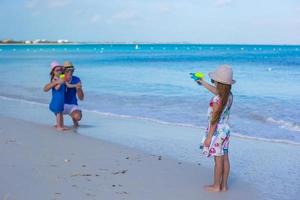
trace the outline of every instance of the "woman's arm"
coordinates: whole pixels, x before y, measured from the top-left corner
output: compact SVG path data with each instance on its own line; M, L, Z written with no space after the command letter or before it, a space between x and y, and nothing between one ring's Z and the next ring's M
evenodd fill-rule
M196 81L197 83L203 86L212 93L216 95L218 95L216 87L213 86L208 83L202 79L200 79Z
M77 95L80 101L81 99L81 102L84 98L84 92L83 91L81 82L80 82L76 84L77 94Z

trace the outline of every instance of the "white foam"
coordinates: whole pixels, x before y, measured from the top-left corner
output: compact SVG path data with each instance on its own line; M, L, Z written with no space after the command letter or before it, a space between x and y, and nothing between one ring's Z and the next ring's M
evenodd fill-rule
M146 121L150 122L155 123L166 125L184 127L201 129L203 130L207 128L205 127L197 126L189 124L167 122L155 119L143 117L138 117L127 115L123 115L105 112L101 112L96 110L83 110L87 112L92 112L103 116L107 116L111 117L122 118L132 119ZM252 136L249 136L238 133L233 132L231 135L235 137L241 138L244 139L260 141L275 143L279 143L295 145L300 145L300 143L287 140L277 139L270 139Z
M266 142L277 143L287 144L291 145L295 145L300 146L300 143L287 140L279 139L270 139L258 137L250 136L245 135L237 133L233 133L232 135L231 133L232 136L244 139L253 140Z
M279 125L279 127L287 130L293 131L300 132L300 125L299 125L295 123L282 120L276 120L271 117L269 117L268 116L267 121L272 123L275 124Z
M207 127L196 126L191 124L177 123L168 122L151 118L141 117L128 115L116 114L107 112L103 112L96 110L81 109L85 112L90 113L88 112L93 113L103 116L118 118L130 119L143 121L165 125L171 126L184 127L190 128L201 129L204 131ZM270 139L252 136L249 136L234 132L231 135L234 137L242 138L243 139L261 141L275 143L279 143L293 145L299 145L300 147L300 143L287 140L277 139ZM4 100L20 102L29 104L33 105L37 105L42 106L47 108L48 104L32 101L29 100L16 98L3 96L0 95L0 99ZM268 118L269 121L280 124L283 126L293 126L298 131L300 131L300 126L298 125L293 125L292 123L286 122L282 120L275 120L272 118Z
M37 102L24 99L16 98L9 97L3 96L0 95L0 99L4 100L15 101L23 103L27 103L32 105L47 106L48 106L48 104L42 103Z
M119 118L133 119L138 120L151 122L166 125L175 126L186 127L195 128L199 128L203 129L206 127L201 127L189 124L180 123L176 123L168 122L151 118L143 117L134 116L128 115L117 114L105 112L103 112L96 110L91 110L83 109L83 111L88 112L90 112L104 116Z

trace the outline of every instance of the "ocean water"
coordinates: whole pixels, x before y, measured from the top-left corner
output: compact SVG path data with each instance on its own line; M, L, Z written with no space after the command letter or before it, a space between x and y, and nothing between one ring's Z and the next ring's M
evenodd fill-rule
M237 83L233 85L234 102L231 112L230 121L233 135L243 138L243 144L233 138L231 150L232 171L230 180L234 183L235 178L240 178L254 185L260 193L262 199L289 200L299 197L300 160L298 159L300 140L300 46L236 45L194 45L160 44L119 45L79 44L75 45L20 45L0 46L0 115L52 125L56 122L48 107L51 95L42 91L43 86L49 81L49 65L52 60L64 61L69 60L75 64L75 74L81 78L85 94L85 101L79 102L83 110L82 127L77 131L82 134L141 149L149 153L165 155L211 167L213 162L199 156L198 145L207 124L207 109L211 94L190 79L189 72L202 71L209 82L208 72L212 71L219 65L225 63L232 66ZM152 135L146 135L143 130L150 123L157 125L150 126ZM188 132L182 135L175 132L182 127L188 127ZM245 155L244 151L251 152L251 148L262 153ZM170 132L161 129L159 125L170 125ZM112 126L117 119L120 127ZM71 125L70 119L66 118L66 124ZM125 127L133 131L121 131ZM243 151L239 151L239 145L243 145Z
M86 100L80 104L86 110L143 118L186 126L205 127L207 123L206 113L211 94L189 78L189 73L199 71L206 73L206 78L209 82L208 72L213 71L218 65L226 63L232 66L237 83L233 86L234 102L231 114L231 123L233 134L243 137L291 143L300 143L300 46L237 45L143 44L138 45L98 44L80 44L76 45L20 45L0 46L0 96L21 99L45 104L49 102L50 94L42 92L41 88L49 81L49 63L53 60L63 61L68 60L72 61L76 68L75 74L81 78L86 95Z

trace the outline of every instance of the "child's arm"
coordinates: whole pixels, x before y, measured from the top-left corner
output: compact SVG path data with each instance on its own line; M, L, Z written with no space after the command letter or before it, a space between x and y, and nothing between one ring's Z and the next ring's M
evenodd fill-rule
M217 127L217 123L218 124L216 121L213 125L212 122L209 127L208 134L204 142L204 146L207 147L209 147L210 146L212 137ZM212 117L213 117L217 114L218 108L219 110L221 105L217 103L213 103L213 110Z
M59 90L61 86L61 84L57 84L55 87L56 90Z
M57 79L52 80L50 83L49 83L45 85L43 89L45 93L46 92L47 92L54 87L56 87L58 85L62 84L63 82Z
M202 79L200 79L196 81L197 83L202 85L203 86L211 92L216 95L218 95L216 87L213 86L208 83Z
M77 84L70 84L69 82L65 81L66 86L69 88L76 88L77 86Z
M52 80L58 84L55 86L56 91L57 90L59 90L61 86L64 82L63 80L59 78L56 78Z

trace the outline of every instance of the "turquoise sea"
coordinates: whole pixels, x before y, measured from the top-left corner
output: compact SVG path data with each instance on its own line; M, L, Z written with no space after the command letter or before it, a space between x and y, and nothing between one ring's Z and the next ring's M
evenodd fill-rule
M141 44L137 45L123 44L78 44L74 45L18 45L0 46L0 96L19 99L48 104L50 96L40 90L49 79L49 63L53 60L63 61L68 60L72 61L76 68L75 74L82 79L87 99L81 104L84 109L101 113L108 113L152 120L187 126L206 127L206 111L211 94L193 82L189 77L189 73L199 71L205 73L208 80L207 74L221 64L226 63L232 66L237 83L233 86L234 102L231 117L231 122L233 133L242 137L248 137L293 143L300 143L300 46L239 45L203 45L181 44Z
M50 62L56 60L62 63L65 60L72 61L75 67L75 75L81 78L85 94L85 100L79 103L83 110L83 118L78 133L140 149L153 154L157 154L195 163L212 168L213 161L201 157L198 146L207 124L207 110L209 101L212 96L210 93L190 79L189 73L199 71L204 73L209 82L208 72L225 63L231 65L234 71L234 78L237 82L232 89L234 100L230 118L232 133L231 157L232 165L231 182L238 178L255 186L261 194L261 199L290 200L298 199L300 192L300 159L298 158L300 145L300 46L274 45L212 45L178 44L74 44L70 45L12 45L0 46L0 115L46 124L52 126L55 122L55 118L47 108L52 94L43 92L42 88L49 80ZM194 130L183 135L159 129L161 125L170 127L174 130L179 127L191 127L186 130ZM150 126L153 131L143 130L143 123L153 123L158 126ZM66 117L66 125L72 125L71 121ZM133 132L125 131L119 128L125 127ZM120 123L120 127L111 126ZM243 140L235 140L236 136ZM245 149L249 152L245 155Z

